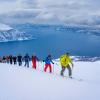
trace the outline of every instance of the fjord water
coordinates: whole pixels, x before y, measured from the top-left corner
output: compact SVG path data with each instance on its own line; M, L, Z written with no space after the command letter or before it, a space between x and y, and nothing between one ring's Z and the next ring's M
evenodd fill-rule
M20 28L19 30L23 30L29 34L31 34L35 37L32 40L22 41L4 42L0 43L0 56L12 54L15 55L20 54L25 55L23 54L29 53L31 55L35 53L37 55L42 58L49 54L52 54L54 58L58 58L62 53L69 52L72 54L70 55L85 56L100 56L100 37L99 35L88 33L90 32L85 33L84 31L82 32L80 32L73 30L73 28L69 30L67 29L60 29L56 27L56 28L45 27L41 27L37 28L36 27L26 28L22 27L24 28Z

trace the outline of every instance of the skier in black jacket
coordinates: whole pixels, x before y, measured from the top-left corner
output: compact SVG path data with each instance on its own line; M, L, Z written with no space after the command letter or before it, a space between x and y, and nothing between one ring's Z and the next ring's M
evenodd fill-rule
M29 68L29 64L30 58L28 54L27 53L24 57L25 65L23 65L28 67L26 68Z
M14 63L13 62L13 58L11 54L9 57L10 64Z
M22 64L22 56L19 54L17 57L18 65L21 66Z
M17 57L15 56L13 56L13 61L15 66L17 63Z

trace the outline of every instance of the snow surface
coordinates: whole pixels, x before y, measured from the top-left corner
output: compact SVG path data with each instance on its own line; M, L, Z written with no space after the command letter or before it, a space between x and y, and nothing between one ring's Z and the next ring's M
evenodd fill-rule
M13 28L8 25L0 23L0 31L7 31L13 29Z
M64 77L64 78L59 75L61 68L59 63L58 60L55 60L55 64L53 66L53 74L43 72L44 63L42 62L38 62L37 65L37 70L32 69L31 66L31 61L30 64L30 68L25 68L24 65L20 67L16 65L16 66L13 65L0 63L0 100L100 100L100 61L92 62L81 62L83 61L74 62L73 75L73 77L76 79L71 79ZM67 77L68 73L67 70L66 70L65 74ZM82 79L80 82L79 79Z

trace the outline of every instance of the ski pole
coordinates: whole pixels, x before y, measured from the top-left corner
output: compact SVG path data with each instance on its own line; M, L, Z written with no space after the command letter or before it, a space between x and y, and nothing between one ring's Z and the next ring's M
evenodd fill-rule
M54 63L53 65L53 75L54 73Z
M37 64L38 66L37 70L39 70L39 60Z
M56 63L55 63L58 67L60 65Z
M44 70L44 61L43 63L43 72Z

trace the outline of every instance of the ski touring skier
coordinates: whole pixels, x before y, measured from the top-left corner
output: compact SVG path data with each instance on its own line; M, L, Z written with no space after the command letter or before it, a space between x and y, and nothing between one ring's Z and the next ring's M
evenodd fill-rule
M46 58L46 59L42 61L45 62L45 67L44 69L45 73L47 69L49 66L50 73L52 73L52 68L51 63L54 64L54 61L53 63L50 53Z
M37 63L35 62L39 61L38 57L34 54L32 56L32 68L36 69L37 65Z
M13 62L13 58L11 54L9 57L10 64L14 63Z
M6 57L4 55L2 59L3 63L6 63Z
M28 54L27 53L24 57L25 65L23 65L28 67L26 68L29 68L29 64L30 58Z
M19 54L17 57L18 65L21 66L22 64L22 56Z
M17 63L17 57L15 56L13 56L13 61L15 66Z
M10 58L9 60L9 56L6 56L6 61L9 65Z
M70 65L71 64L73 68L73 64L71 59L69 53L67 53L65 54L60 57L60 61L62 69L60 74L62 75L60 76L64 76L65 69L67 68L68 70L69 77L72 78L72 69Z

